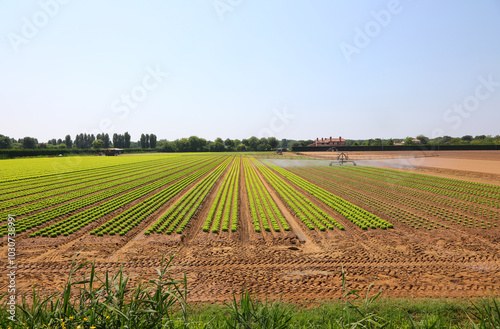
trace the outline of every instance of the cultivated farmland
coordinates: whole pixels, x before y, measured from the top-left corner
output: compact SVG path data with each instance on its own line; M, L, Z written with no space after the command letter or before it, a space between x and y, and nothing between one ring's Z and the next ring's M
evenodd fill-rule
M347 270L350 288L363 289L376 280L375 287L382 287L385 296L457 297L496 294L500 291L500 185L370 166L328 166L323 162L292 156L221 154L167 154L108 157L43 158L2 161L0 173L0 232L1 252L7 256L7 235L15 229L19 289L29 295L33 285L56 290L65 279L73 256L80 250L82 259L95 259L98 272L123 265L134 281L153 276L163 254L176 256L177 272L187 271L192 301L223 301L243 287L260 294L292 300L335 298L341 295L341 266ZM10 214L17 215L14 228L7 220ZM7 258L3 256L0 262L5 272ZM1 280L0 289L6 289L7 280Z

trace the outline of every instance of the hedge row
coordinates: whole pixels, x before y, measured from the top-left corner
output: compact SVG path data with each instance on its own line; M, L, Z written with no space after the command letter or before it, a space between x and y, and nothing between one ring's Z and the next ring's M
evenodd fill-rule
M440 145L439 147L436 145L431 145L425 144L427 145L390 146L336 146L337 151L426 151L449 150L500 150L500 145ZM322 146L314 147L306 146L304 147L292 147L292 152L312 152L316 151L323 152L327 151L331 147L327 146Z

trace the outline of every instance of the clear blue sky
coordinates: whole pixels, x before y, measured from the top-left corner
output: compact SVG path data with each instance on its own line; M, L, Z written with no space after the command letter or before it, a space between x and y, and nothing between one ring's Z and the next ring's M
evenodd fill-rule
M411 136L500 134L500 2L496 0L412 1L362 1L216 0L138 1L52 0L30 1L5 0L0 3L0 104L2 111L0 134L16 138L34 136L41 142L83 132L129 132L136 141L142 133L155 133L159 139L173 139L195 135L209 139L275 135L279 138L310 139L317 137L341 136L349 139L402 137Z

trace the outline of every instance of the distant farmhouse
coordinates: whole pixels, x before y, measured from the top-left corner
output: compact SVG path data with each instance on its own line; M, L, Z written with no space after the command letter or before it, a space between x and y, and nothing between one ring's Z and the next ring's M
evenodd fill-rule
M327 138L321 138L321 140L318 138L311 144L307 146L313 147L324 146L344 146L346 145L346 141L340 137L338 139L330 137L329 139Z

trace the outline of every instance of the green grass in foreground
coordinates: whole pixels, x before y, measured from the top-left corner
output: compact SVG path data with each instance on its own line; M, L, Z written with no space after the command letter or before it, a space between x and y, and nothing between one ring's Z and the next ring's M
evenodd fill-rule
M175 281L170 275L172 259L163 262L156 279L138 283L131 288L122 268L113 274L107 273L101 277L97 275L93 263L88 272L77 278L77 273L86 267L87 263L77 264L75 258L67 282L60 292L47 296L42 296L35 291L32 301L28 303L24 297L18 301L13 322L7 303L8 295L2 295L0 310L0 328L82 328L90 329L113 328L331 328L500 328L500 302L499 298L480 299L472 301L441 299L380 299L381 292L371 293L369 288L361 297L358 291L348 291L345 274L342 270L344 296L341 300L323 302L314 307L304 307L279 301L261 300L245 292L235 295L232 300L224 305L188 305L187 277Z

